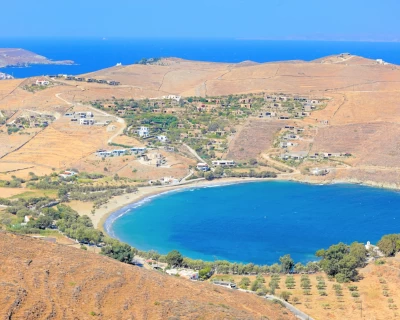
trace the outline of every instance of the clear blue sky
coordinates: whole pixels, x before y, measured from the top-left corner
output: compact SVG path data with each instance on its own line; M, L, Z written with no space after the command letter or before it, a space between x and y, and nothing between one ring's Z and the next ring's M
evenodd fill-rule
M262 38L285 39L291 38L346 39L358 40L363 39L379 40L400 39L400 0L335 0L331 1L321 0L191 0L154 0L150 1L126 0L15 0L13 1L2 1L0 37L11 36L85 36L108 37L207 37L242 38Z

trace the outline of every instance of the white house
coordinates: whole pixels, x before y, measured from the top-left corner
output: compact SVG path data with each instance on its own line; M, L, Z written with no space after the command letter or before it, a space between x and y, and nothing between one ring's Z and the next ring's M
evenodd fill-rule
M77 115L81 117L79 118L88 118L86 117L90 118L94 116L92 112L88 111L87 112L85 111L79 111L81 112L76 112Z
M49 81L43 78L39 78L41 79L36 80L36 85L44 86L48 86L50 83Z
M63 178L67 178L77 175L77 173L73 171L64 171L63 173L59 175L59 176Z
M80 126L81 125L93 125L95 124L95 120L93 119L88 119L82 118L84 119L79 119Z
M145 138L149 137L149 128L147 127L142 126L137 132L138 134L141 138Z
M170 100L174 100L178 102L181 100L181 96L173 95L169 95L167 96L163 96L162 99Z
M160 135L156 137L158 138L157 139L161 142L166 143L164 142L168 142L168 138L164 135Z
M311 170L310 168L310 173L313 175L319 176L326 175L330 172L329 171L328 169L321 168L323 169L319 168L312 168Z
M216 161L212 161L212 165L215 166L234 166L237 164L232 160L214 160Z
M198 163L196 168L200 171L209 171L210 169L207 163Z

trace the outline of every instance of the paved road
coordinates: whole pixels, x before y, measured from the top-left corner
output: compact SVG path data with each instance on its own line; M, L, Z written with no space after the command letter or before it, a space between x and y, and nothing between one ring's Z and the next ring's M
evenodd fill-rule
M287 309L291 311L294 315L300 319L305 320L314 320L313 318L303 312L287 302L282 299L272 295L266 295L265 298L269 300L277 300L283 303Z

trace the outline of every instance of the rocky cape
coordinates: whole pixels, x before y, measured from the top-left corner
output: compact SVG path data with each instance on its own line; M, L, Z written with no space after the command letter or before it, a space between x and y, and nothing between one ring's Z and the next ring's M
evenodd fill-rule
M23 67L36 64L40 64L44 65L48 64L61 65L71 65L75 62L71 60L66 60L54 61L30 51L24 49L18 48L0 48L0 67Z

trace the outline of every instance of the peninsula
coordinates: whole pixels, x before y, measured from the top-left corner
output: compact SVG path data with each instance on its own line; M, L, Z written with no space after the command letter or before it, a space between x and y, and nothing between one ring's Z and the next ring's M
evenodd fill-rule
M20 67L32 65L36 64L43 65L49 64L58 65L70 65L75 63L69 60L54 61L30 51L19 48L0 48L0 68L5 67Z

